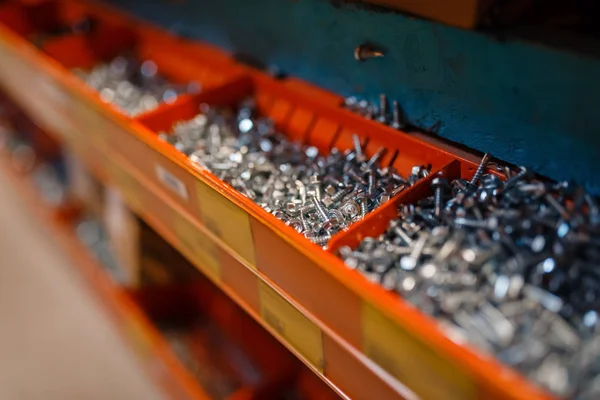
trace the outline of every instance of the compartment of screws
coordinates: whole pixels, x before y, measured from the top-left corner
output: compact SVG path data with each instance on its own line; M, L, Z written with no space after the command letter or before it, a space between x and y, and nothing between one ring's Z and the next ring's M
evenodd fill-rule
M211 105L198 101L199 114L185 114L187 118L177 115L174 122L154 124L149 117L140 121L158 132L160 139L171 144L179 151L185 154L198 166L209 171L270 213L290 226L314 243L324 247L336 233L346 230L352 223L364 219L366 215L379 207L430 173L430 166L417 165L412 168L407 176L401 174L391 163L385 152L392 151L381 147L368 156L365 150L364 139L357 134L352 134L352 144L350 148L339 149L334 145L329 147L313 145L310 140L294 141L287 136L284 124L277 124L263 112L253 97L248 97L234 105ZM185 105L188 112L193 108L189 105Z
M396 292L418 308L436 318L442 328L455 342L468 343L508 364L551 392L564 397L598 395L597 388L600 371L600 330L597 313L600 306L600 211L597 201L581 188L568 183L550 183L537 180L525 167L500 179L499 175L482 174L489 157L485 156L471 181L450 176L431 177L423 189L432 193L411 204L403 204L398 209L398 217L390 222L379 236L365 238L355 247L343 246L336 250L348 267L356 270L388 290Z
M181 67L184 60L180 60L175 49L155 41L152 36L136 30L117 22L111 22L96 16L90 30L80 33L57 36L44 42L43 49L45 53L69 69L90 87L98 92L102 101L112 105L121 113L133 117L155 110L163 103L172 104L182 95L199 93L201 89L201 79L206 76L206 68L195 68L194 62L186 60L187 64Z
M123 113L132 117L154 110L162 103L174 103L180 95L198 93L200 89L200 83L192 82L181 84L172 83L159 74L158 67L155 61L149 59L141 61L132 55L121 55L106 63L100 63L88 71L77 69L73 71L85 81L87 85L98 91L102 100L115 106Z

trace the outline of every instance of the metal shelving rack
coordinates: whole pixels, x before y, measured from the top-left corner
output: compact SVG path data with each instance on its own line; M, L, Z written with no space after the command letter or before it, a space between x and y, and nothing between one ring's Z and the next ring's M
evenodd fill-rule
M340 97L293 79L280 81L241 64L211 46L195 42L187 42L105 6L91 2L53 1L57 18L68 20L84 15L96 17L98 28L92 35L73 34L49 40L39 49L26 39L36 28L36 6L10 1L0 6L0 86L31 118L77 154L98 178L117 187L135 212L340 395L355 399L412 399L546 399L551 397L509 368L447 338L432 319L350 269L334 254L341 245L356 243L368 234L381 232L399 204L413 202L430 192L430 181L439 170L448 176L471 178L477 166L474 156L372 122L339 107ZM194 116L200 103L228 105L247 97L253 95L261 112L273 119L279 129L293 139L311 143L321 149L352 147L352 133L359 132L368 142L366 153L371 156L383 143L390 149L384 161L404 172L416 164L431 165L433 173L402 193L349 229L335 236L327 250L314 245L211 174L194 166L186 157L158 139L157 133L170 127L177 120ZM152 58L165 76L176 82L193 80L201 83L203 90L197 94L180 96L173 104L165 104L137 118L126 117L105 103L70 71L74 67L90 67L97 61L127 49L144 58ZM144 332L153 332L142 315L93 270L86 273L113 303L122 324L144 325ZM172 374L175 398L189 396L188 384ZM158 341L153 333L147 339L150 344ZM86 257L81 250L75 250L76 257Z

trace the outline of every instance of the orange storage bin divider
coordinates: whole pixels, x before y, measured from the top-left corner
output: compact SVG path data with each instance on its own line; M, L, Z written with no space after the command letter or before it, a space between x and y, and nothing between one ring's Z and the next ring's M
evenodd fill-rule
M224 107L250 94L252 89L252 83L249 78L245 77L227 83L215 89L205 91L201 94L195 95L178 104L148 113L137 118L137 122L156 134L161 132L170 133L174 124L181 121L188 121L200 113L200 105L205 103L213 106ZM176 152L174 148L171 149Z
M335 254L343 246L357 247L361 240L366 237L375 237L384 232L387 228L389 222L397 217L398 213L397 209L400 204L411 204L425 197L431 193L431 181L437 176L443 176L450 180L460 177L460 162L455 160L445 166L438 171L434 171L427 177L401 193L389 202L373 212L364 219L351 226L348 231L334 237L330 243L329 251Z

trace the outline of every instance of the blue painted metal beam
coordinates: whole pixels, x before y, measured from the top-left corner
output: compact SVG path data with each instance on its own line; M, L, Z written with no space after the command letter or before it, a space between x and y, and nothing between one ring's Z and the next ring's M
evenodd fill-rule
M336 6L324 0L223 0L217 1L197 0L179 4L172 2L149 2L138 0L111 0L115 4L144 18L168 27L177 26L193 37L214 44L232 52L245 52L268 64L275 64L288 73L343 95L358 94L374 101L382 91L400 101L411 123L424 127L440 123L439 135L480 151L490 151L494 156L516 164L530 166L537 172L556 179L575 179L596 193L600 193L600 174L596 170L600 155L600 58L550 48L522 41L502 42L480 33L458 29L393 13L376 12L350 5ZM354 47L366 40L376 42L388 50L385 58L358 63L352 57Z

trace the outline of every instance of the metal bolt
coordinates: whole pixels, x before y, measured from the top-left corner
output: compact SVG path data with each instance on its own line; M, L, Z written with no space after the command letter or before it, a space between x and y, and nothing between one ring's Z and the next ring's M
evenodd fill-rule
M404 256L400 260L400 267L405 270L414 270L418 263L428 238L428 234L421 234L416 242L410 255Z
M384 156L387 151L387 149L383 147L380 147L369 160L367 164L367 167L372 168L374 167L382 156Z
M395 129L399 130L403 129L404 126L401 120L401 112L399 104L397 100L394 100L392 104L392 122L390 126Z
M379 115L377 119L378 122L385 124L387 124L387 113L388 115L387 106L387 96L384 94L380 94L379 103Z
M449 186L447 180L441 177L437 177L432 180L431 186L434 191L435 201L435 216L440 219L443 204L444 190Z
M368 174L368 182L367 193L371 198L374 194L375 186L375 172L371 169Z
M397 220L390 221L387 231L376 238L365 238L352 255L368 279L378 283L388 290L396 284L395 290L421 310L445 322L445 331L459 336L481 350L494 355L554 393L572 397L587 390L589 379L580 377L600 376L600 364L591 360L600 357L600 338L594 351L589 343L600 337L596 303L600 297L600 275L595 271L600 263L600 251L593 248L600 245L598 226L593 223L600 212L595 199L565 184L545 184L534 179L523 167L519 173L510 175L505 184L494 176L476 172L473 183L462 180L453 180L444 209L435 194L412 205L399 205ZM390 268L383 254L393 256L394 264ZM411 176L419 177L423 173L416 167ZM377 171L378 176L387 176L389 171ZM480 165L487 164L485 156ZM436 208L441 209L436 219Z
M412 246L413 242L413 241L403 228L401 226L400 222L397 220L393 220L391 221L390 221L389 225L392 231L400 238L401 238L404 243L409 246Z

